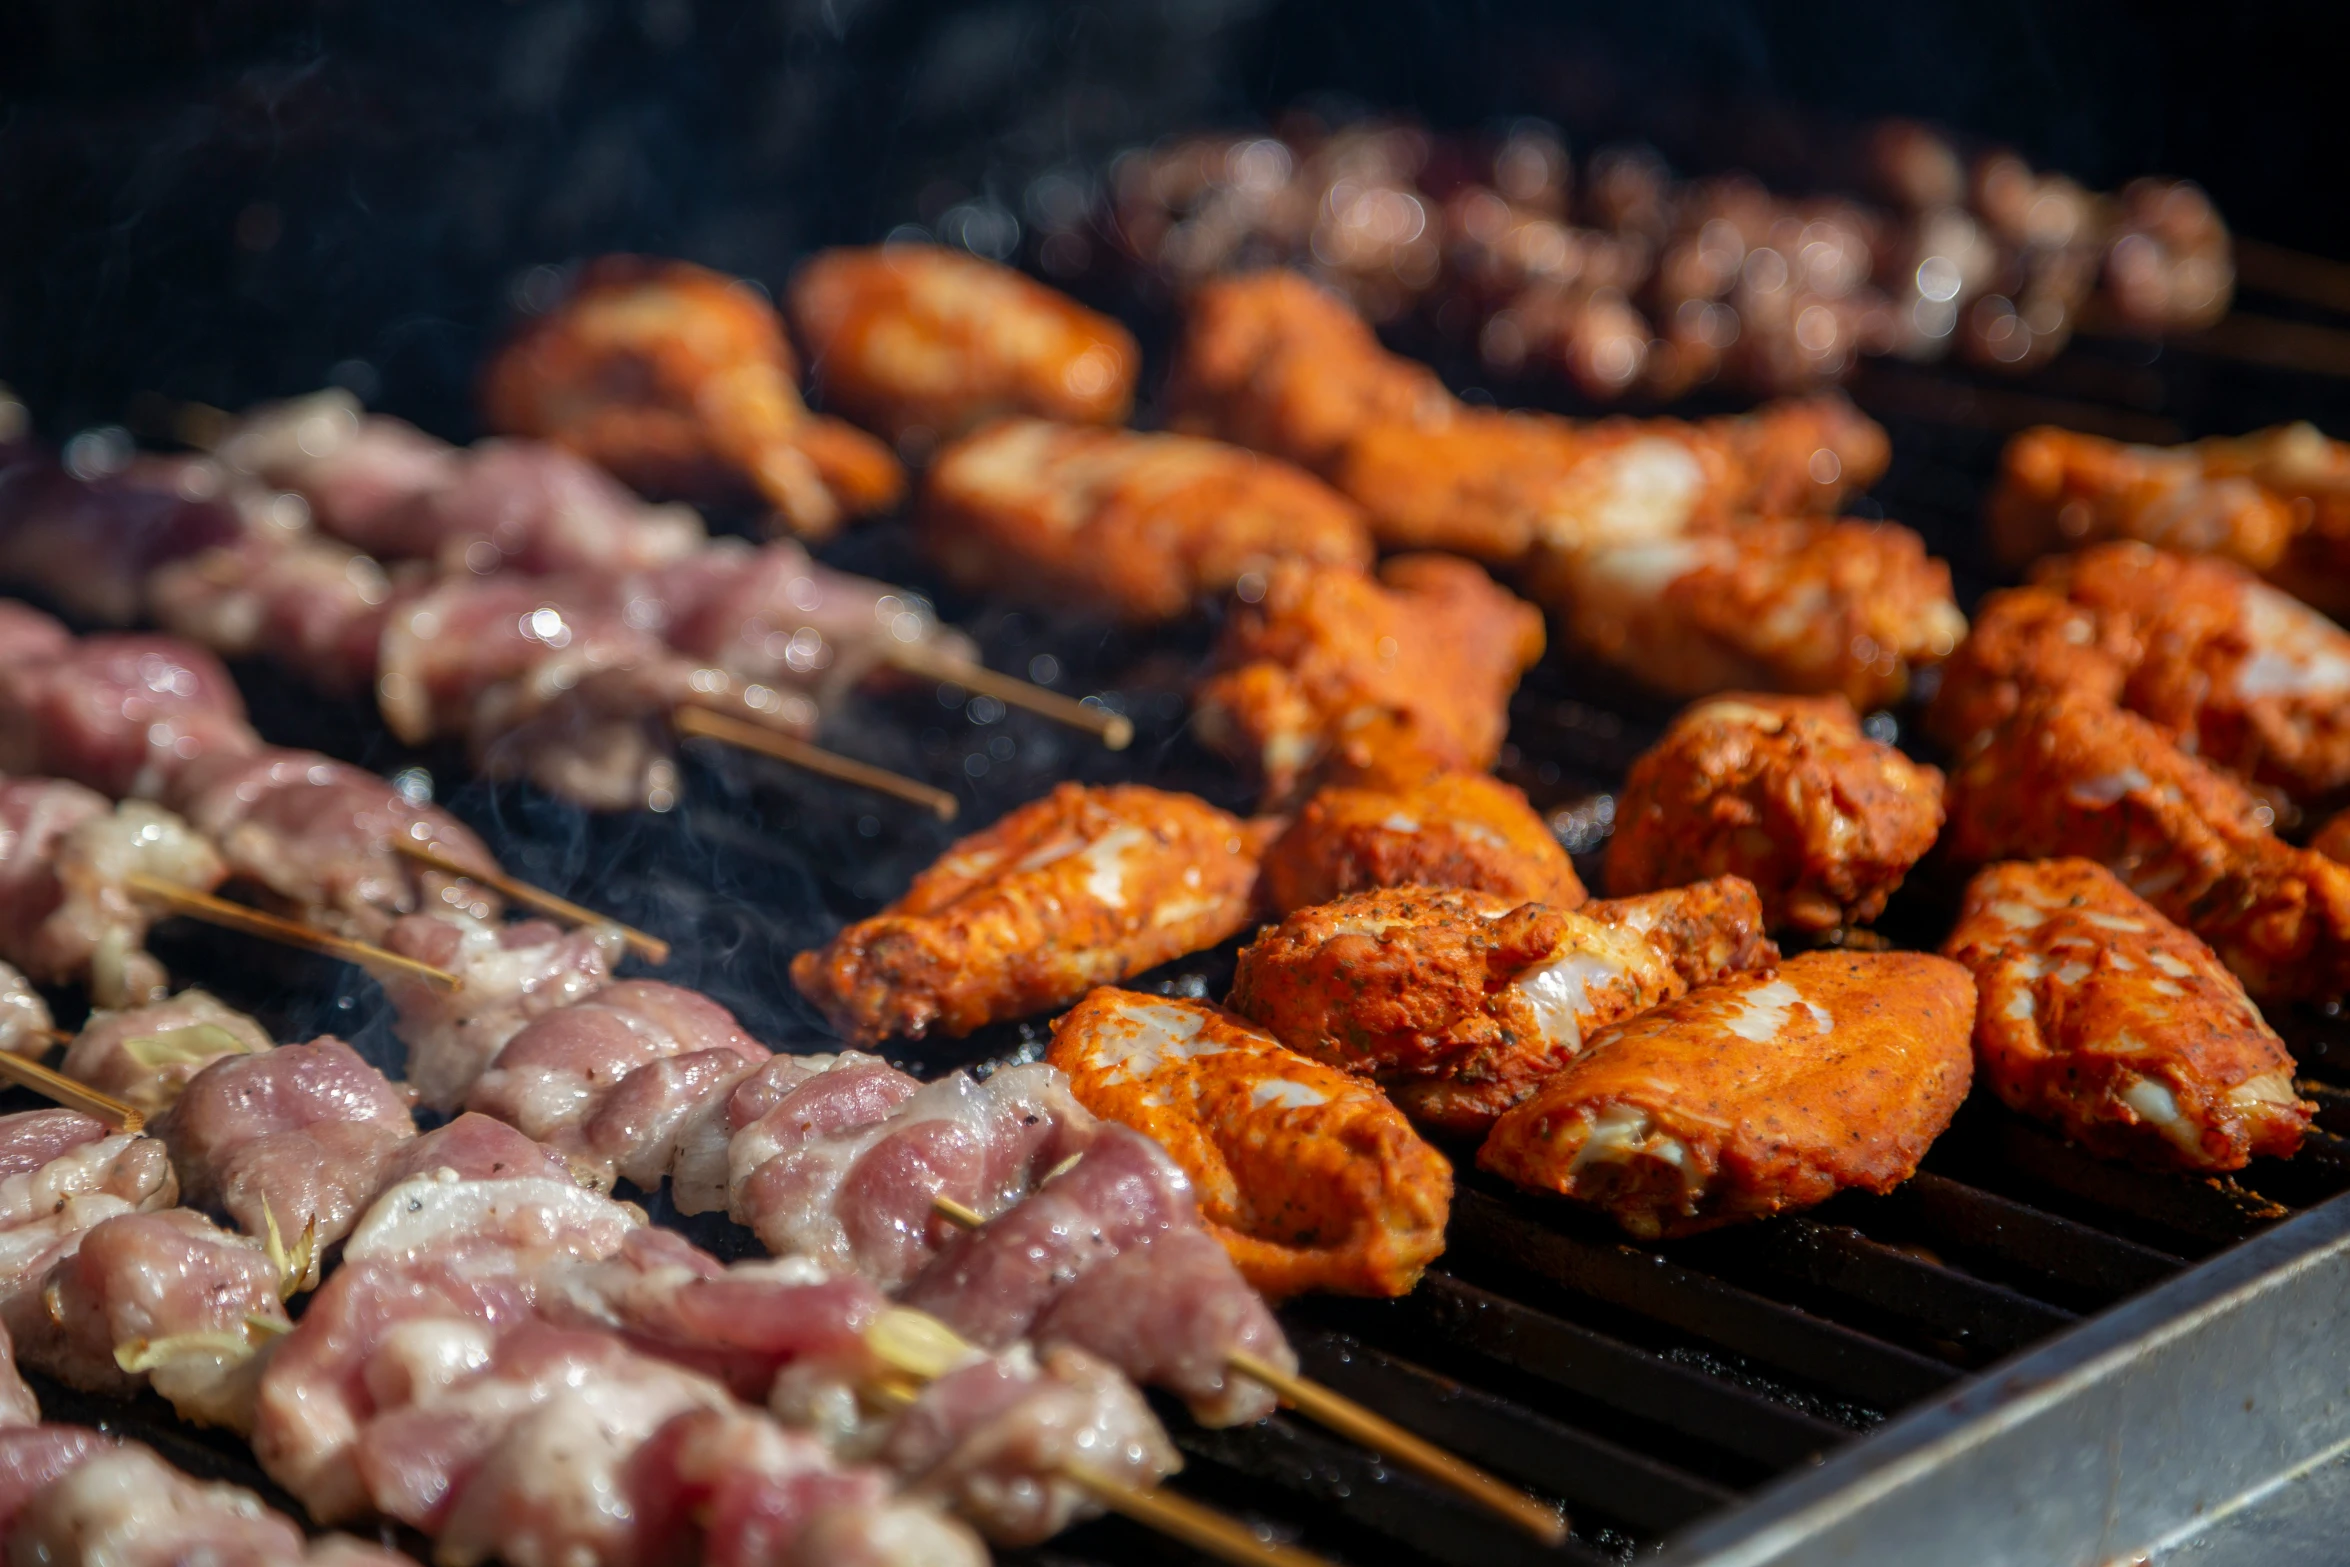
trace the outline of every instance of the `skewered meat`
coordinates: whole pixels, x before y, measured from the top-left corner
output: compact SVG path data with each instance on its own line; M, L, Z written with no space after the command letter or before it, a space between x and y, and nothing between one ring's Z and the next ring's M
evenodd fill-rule
M600 925L565 931L545 921L533 920L498 925L456 914L417 914L395 921L381 937L387 949L459 975L461 986L449 991L417 976L388 969L376 975L399 1016L393 1030L409 1050L406 1080L428 1108L454 1110L506 1043L532 1019L571 1004L604 987L625 946L618 928Z
M294 1522L267 1509L257 1497L236 1487L194 1481L142 1447L130 1446L92 1454L41 1490L18 1513L10 1531L10 1552L60 1567L162 1567L189 1561L234 1562L246 1567L301 1567L305 1560L304 1536Z
M591 264L567 299L520 330L486 367L481 386L485 418L496 430L548 439L588 458L642 489L721 498L748 485L803 537L826 537L851 518L893 505L903 491L903 473L885 447L846 425L809 414L798 393L796 366L775 310L747 285L689 264L613 256Z
M168 561L235 541L246 529L237 509L210 492L203 470L184 467L160 484L158 474L137 469L86 480L68 473L56 459L25 442L0 441L0 578L38 581L68 613L105 624L125 625L137 618L147 573ZM195 494L183 494L179 479Z
M201 892L212 890L228 873L219 853L177 817L143 800L112 805L92 790L58 779L0 778L0 953L35 979L55 985L83 979L98 1006L124 1006L162 994L165 975L143 944L154 912L128 884L134 875Z
M1973 978L1959 965L1918 953L1802 953L1775 969L1728 976L1599 1033L1576 1060L1498 1122L1478 1155L1481 1167L1525 1186L1558 1192L1600 1208L1636 1237L1679 1235L1816 1204L1844 1188L1886 1191L1908 1178L1965 1097L1971 1074L1970 1036L1976 1011Z
M52 1043L51 1035L53 1020L45 999L16 968L0 961L0 1050L10 1054L38 1057L46 1054Z
M2103 283L2121 317L2143 332L2187 331L2210 326L2227 312L2235 282L2229 231L2205 193L2192 182L2143 177L2127 184L2119 194L2118 232L2104 256Z
M1633 765L1620 796L1607 861L1607 890L1618 898L1717 876L1739 876L1756 887L1769 926L1821 932L1874 920L1909 870L1932 845L1942 823L1942 775L1863 735L1857 713L1840 697L1804 698L1735 693L1690 707Z
M1562 846L1520 791L1482 772L1447 771L1405 788L1326 786L1315 793L1265 852L1260 885L1262 903L1277 916L1368 889L1409 885L1465 888L1572 910L1587 896Z
M1094 788L1065 785L956 843L890 907L841 931L827 946L794 957L793 982L855 1044L938 1031L958 1038L983 1024L1042 1011L1235 934L1247 921L1264 832L1192 797L1129 784Z
M417 1135L407 1104L397 1089L344 1042L324 1035L309 1043L219 1058L194 1076L155 1131L171 1149L186 1203L220 1209L243 1233L260 1236L274 1227L288 1239L309 1235L311 1267L304 1284L316 1284L317 1253L344 1237L385 1183L385 1175Z
M247 754L258 746L233 680L212 654L176 638L101 634L77 639L53 658L0 666L0 772L25 776L45 774L70 779L117 798L134 795L168 799L176 780L206 756Z
M496 863L476 834L443 809L411 800L385 778L313 752L263 748L246 756L201 762L183 774L177 803L195 827L217 845L235 876L265 888L296 907L306 920L374 939L398 916L433 910L488 920L499 903L480 883L450 877L399 854L393 845L401 839L432 846L443 858L493 871Z
M748 1037L725 1008L697 992L653 981L627 980L605 986L585 998L539 1015L510 1038L471 1088L466 1105L512 1125L534 1140L567 1148L577 1145L583 1124L623 1080L650 1063L708 1051L723 1052L754 1068L772 1053Z
M2294 1094L2294 1061L2210 947L2170 922L2101 865L2072 859L1998 864L1974 877L1944 953L1974 971L1979 989L1975 1048L1979 1070L2006 1105L2059 1126L2068 1137L2097 1153L2161 1167L2218 1172L2242 1168L2253 1156L2291 1156L2315 1109Z
M165 629L230 659L271 655L321 690L338 697L365 690L372 684L383 626L401 600L422 590L424 571L410 568L394 576L372 558L323 539L256 536L159 565L145 580L146 611Z
M2208 942L2253 995L2264 1000L2333 999L2350 992L2350 867L2279 840L2271 829L2274 810L2220 771L2182 751L2152 722L2079 693L2032 698L1980 748L1954 766L1946 796L1945 851L1955 865L1974 867L1999 860L2079 856L2105 865L2162 913Z
M1016 419L994 423L942 450L928 472L918 508L924 543L931 557L954 582L1144 625L1170 621L1284 557L1357 568L1369 565L1373 546L1357 507L1302 471L1219 443L1192 438Z
M1897 525L1784 518L1723 531L1589 549L1546 551L1531 564L1525 581L1530 594L1557 618L1568 645L1626 672L1661 693L1685 698L1738 689L1841 695L1862 711L1899 701L1908 693L1914 673L1947 657L1966 631L1945 563L1929 557L1919 536Z
M1762 908L1752 886L1730 877L1642 897L1589 903L1576 912L1474 892L1407 887L1356 894L1297 912L1263 932L1240 954L1229 1005L1292 1049L1337 1067L1375 1077L1412 1118L1448 1131L1476 1134L1581 1051L1596 1030L1726 974L1775 962L1778 951L1763 935Z
M1441 1252L1451 1192L1451 1169L1372 1085L1301 1055L1221 1010L1202 1004L1103 987L1055 1022L1049 1057L1087 1108L1154 1138L1183 1169L1195 1188L1202 1218L1256 1289L1275 1299L1313 1289L1378 1296L1407 1294L1428 1262Z
M1247 1424L1272 1411L1272 1398L1262 1386L1233 1375L1226 1362L1233 1349L1247 1350L1289 1370L1296 1361L1269 1310L1212 1240L1207 1250L1161 1245L1200 1230L1191 1183L1168 1155L1147 1137L1109 1125L1070 1168L991 1223L955 1236L902 1297L908 1306L931 1312L982 1347L1007 1347L1027 1337L1041 1345L1072 1344L1115 1363L1150 1367L1156 1380L1180 1395L1205 1424ZM1135 1258L1112 1278L1119 1288L1089 1290L1072 1304L1069 1296L1097 1273Z
M158 1115L176 1101L196 1074L223 1057L267 1053L274 1042L254 1019L223 1004L206 991L192 987L163 1000L117 1010L98 1009L71 1041L59 1067L68 1077L128 1103L150 1117Z
M2042 563L2031 585L1996 593L1984 601L1974 630L1947 667L1929 718L1937 736L1956 753L1981 742L2032 693L2071 690L2120 704L2156 722L2204 760L2305 802L2350 785L2350 633L2226 561L2179 556L2133 543L2112 543Z
M634 1071L601 1098L578 1132L576 1160L609 1180L615 1175L649 1191L668 1181L672 1205L683 1215L724 1211L728 1208L731 1125L728 1114L732 1094L759 1068L734 1048L713 1048L660 1059Z
M0 1231L13 1240L31 1224L62 1215L82 1204L111 1210L100 1215L166 1206L176 1200L177 1187L162 1144L133 1134L112 1133L102 1122L74 1111L51 1109L0 1116ZM11 1267L0 1276L15 1276L25 1270Z
M1298 272L1276 269L1207 281L1185 301L1183 330L1167 389L1168 425L1177 431L1230 441L1323 473L1356 432L1373 424L1413 424L1448 417L1456 405L1431 369L1385 350L1361 315Z
M1123 425L1130 411L1141 352L1122 326L1013 270L966 253L929 245L891 245L824 250L797 270L788 291L788 312L825 404L918 455L933 440L955 438L993 416L1030 415L1075 424Z
M1998 480L1987 507L1990 541L2000 562L2012 568L2047 553L2118 539L2133 540L2188 554L2218 555L2266 575L2282 566L2296 536L2308 523L2312 500L2286 476L2300 470L2317 485L2343 464L2335 445L2304 424L2231 440L2168 448L2132 445L2053 427L2030 428L2011 439L2002 455Z
M1282 560L1265 572L1254 598L1245 591L1223 629L1212 672L1195 693L1195 724L1204 740L1263 776L1268 804L1289 802L1311 780L1409 786L1443 770L1482 771L1496 759L1507 729L1507 705L1520 675L1542 656L1543 634L1540 613L1499 587L1475 564L1440 555L1407 555L1385 562L1376 579L1347 567Z
M1543 416L1467 409L1440 423L1369 425L1345 448L1331 471L1334 485L1365 508L1382 548L1447 550L1494 562L1514 562L1539 546L1570 551L1658 540L1751 514L1782 515L1828 512L1882 474L1890 453L1884 431L1840 398L1773 403L1754 414L1693 424L1667 420L1611 420L1588 426Z
M941 1195L987 1216L1021 1200L1049 1170L1085 1146L1095 1126L1058 1073L1041 1066L1008 1067L980 1083L959 1071L925 1084L855 1051L832 1058L779 1058L737 1092L731 1113L736 1128L728 1149L731 1212L776 1255L812 1257L830 1269L857 1273L892 1291L917 1274L954 1230L931 1206Z

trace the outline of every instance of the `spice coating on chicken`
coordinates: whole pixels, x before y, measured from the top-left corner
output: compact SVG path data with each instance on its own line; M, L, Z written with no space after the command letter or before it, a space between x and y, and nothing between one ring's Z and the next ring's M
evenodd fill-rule
M788 287L787 310L826 406L912 450L959 435L992 417L1025 414L1077 424L1122 425L1130 412L1140 350L1124 327L1012 269L968 253L930 245L892 244L822 251L798 270Z
M1254 1287L1275 1300L1312 1289L1362 1295L1403 1295L1442 1249L1452 1187L1450 1167L1373 1085L1297 1053L1218 1007L1104 987L1055 1022L1048 1060L1068 1074L1076 1095L1091 1111L1154 1137L1192 1180L1202 1217Z
M1592 1032L1722 975L1775 961L1778 949L1763 936L1761 905L1750 885L1728 878L1643 897L1592 903L1575 912L1473 892L1407 887L1358 894L1294 913L1241 951L1229 1005L1292 1049L1333 1066L1375 1077L1412 1118L1453 1133L1479 1133L1583 1049Z
M1197 603L1286 557L1360 569L1369 566L1374 550L1359 509L1310 475L1272 459L1199 438L1013 419L990 424L939 452L926 477L917 517L928 554L956 583L1146 625L1180 618Z
M1169 427L1262 451L1321 472L1356 432L1372 424L1409 424L1448 417L1457 406L1431 369L1385 350L1363 317L1300 272L1275 269L1207 281L1185 301L1183 328L1166 394Z
M1908 1178L1964 1100L1971 1077L1975 987L1969 971L1942 958L1906 952L1872 954L1822 951L1702 987L1596 1035L1582 1055L1496 1124L1479 1154L1480 1167L1525 1186L1557 1192L1601 1209L1637 1238L1679 1235L1814 1205L1845 1188L1885 1192Z
M1691 707L1635 762L1621 791L1606 866L1608 892L1623 897L1718 876L1741 876L1757 889L1769 926L1822 932L1875 919L1907 873L1932 845L1942 823L1942 775L1865 736L1853 708L1840 697L1806 698L1734 693Z
M1569 909L1582 905L1587 895L1562 845L1519 790L1483 772L1446 771L1417 784L1393 788L1328 785L1315 793L1265 852L1260 884L1262 904L1277 916L1372 888L1412 885L1462 888Z
M2265 1001L2337 999L2350 991L2350 867L2280 840L2271 829L2273 809L2214 767L2184 753L2147 719L2085 696L2072 693L2032 699L1977 751L1954 766L1946 793L1945 851L1955 865L2078 856L2103 864L2162 913L2208 942L2253 995Z
M2015 435L2002 453L1998 480L1987 507L1989 536L1997 559L2012 568L2044 554L2122 538L2190 554L2218 555L2260 572L2279 566L2301 524L2289 499L2266 489L2245 471L2227 471L2208 459L2217 453L2200 447L2164 448L2129 444L2053 427L2038 427Z
M2031 584L1988 596L1971 634L1946 667L1929 719L1938 738L1958 753L1981 741L2034 692L2075 691L2127 707L2160 725L2206 761L2305 802L2350 785L2350 633L2233 564L2121 541L2043 562Z
M1412 785L1441 770L1483 771L1497 758L1508 728L1508 702L1522 672L1540 658L1545 643L1540 612L1501 588L1470 562L1437 555L1406 555L1386 561L1375 578L1345 567L1284 560L1264 573L1260 596L1236 602L1219 640L1212 671L1195 692L1195 725L1204 741L1262 775L1268 806L1286 803L1310 781Z
M1841 695L1863 712L1906 697L1915 671L1945 659L1967 632L1945 563L1929 556L1919 535L1894 524L1778 518L1711 532L1607 548L1543 551L1528 566L1524 582L1530 595L1558 618L1567 645L1625 671L1660 693L1687 698L1738 689Z
M803 537L829 536L847 519L893 505L903 491L903 472L887 448L850 426L809 414L798 392L796 366L776 311L747 285L687 263L615 256L593 263L567 299L522 329L487 365L481 386L485 418L495 430L549 439L587 457L640 488L700 497L751 488Z
M1885 432L1839 398L1772 403L1754 414L1699 423L1619 419L1584 425L1547 416L1468 409L1443 420L1368 426L1341 452L1330 470L1335 486L1363 506L1384 549L1443 549L1494 562L1516 561L1535 548L1578 550L1662 539L1751 515L1825 513L1881 475L1890 456Z
M2000 863L1975 876L1944 953L1976 974L1979 1001L1975 1037L1977 1068L2007 1106L2050 1122L2094 1153L2161 1168L2214 1171L2239 1170L2254 1156L2290 1157L2316 1108L2294 1094L2295 1061L2209 946L2168 920L2103 867L2084 859Z
M1241 821L1193 797L1130 784L1087 788L1068 783L956 843L892 905L792 961L793 983L854 1043L939 1032L958 1038L981 1025L1065 1005L1091 989L1225 940L1247 924L1265 828Z

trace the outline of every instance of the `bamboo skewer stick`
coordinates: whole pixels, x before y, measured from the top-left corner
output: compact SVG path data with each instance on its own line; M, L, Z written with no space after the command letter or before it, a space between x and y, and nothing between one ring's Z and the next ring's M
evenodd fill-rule
M2337 311L2350 312L2350 265L2240 236L2233 239L2233 257L2239 282L2244 286Z
M144 1113L124 1101L80 1083L29 1058L0 1051L0 1077L36 1091L61 1106L87 1114L124 1133L137 1134L144 1130Z
M484 870L448 857L439 843L419 843L412 839L395 837L392 841L395 851L431 868L487 886L512 901L578 925L612 925L620 931L629 947L654 964L666 964L671 954L670 943L609 918L597 912L497 870Z
M1105 708L1084 703L978 664L919 645L893 646L887 659L894 667L911 674L960 685L969 690L1095 735L1108 750L1123 750L1131 743L1134 731L1130 719Z
M41 1048L30 1059L42 1059L51 1049L70 1044L74 1036L70 1031L50 1027L27 1031L41 1042Z
M928 808L941 820L953 820L960 808L953 794L881 768L830 752L781 731L699 707L687 706L676 709L672 720L681 735L708 739L774 758L822 775Z
M1358 1403L1307 1378L1287 1373L1245 1350L1228 1355L1226 1367L1233 1374L1261 1383L1301 1414L1497 1514L1534 1537L1556 1546L1567 1537L1568 1523L1558 1510L1417 1436ZM986 1220L977 1211L949 1197L933 1196L933 1209L963 1229L978 1229Z
M141 873L131 873L124 882L132 891L177 913L220 926L365 965L400 970L451 990L461 989L461 978L454 973L362 941L335 935L240 904Z

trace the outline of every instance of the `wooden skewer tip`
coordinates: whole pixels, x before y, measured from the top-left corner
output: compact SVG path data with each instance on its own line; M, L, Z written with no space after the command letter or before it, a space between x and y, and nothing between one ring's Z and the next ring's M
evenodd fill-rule
M906 644L891 650L890 662L905 672L953 684L1094 735L1108 750L1122 750L1131 744L1135 731L1130 719L1101 705L1087 703L922 644Z
M452 991L463 988L459 975L368 943L328 932L142 873L133 873L125 878L126 887L171 911L227 928L360 964L405 972Z
M83 1084L24 1056L0 1052L0 1077L36 1091L63 1107L92 1116L121 1132L134 1135L144 1131L144 1113L124 1101Z
M896 773L825 750L779 729L691 705L676 709L672 721L681 734L712 740L771 757L833 779L928 808L941 820L952 820L959 812L959 802L950 793Z
M666 964L672 952L669 942L614 920L588 908L495 869L483 869L452 858L439 843L422 843L406 838L392 839L396 852L446 874L471 880L498 892L509 900L578 925L610 925L618 929L630 948L654 964Z

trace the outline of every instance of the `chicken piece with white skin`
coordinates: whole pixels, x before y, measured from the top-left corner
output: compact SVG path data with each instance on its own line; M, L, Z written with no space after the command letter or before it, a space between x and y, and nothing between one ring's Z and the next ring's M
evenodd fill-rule
M812 1072L797 1059L781 1057L736 1091L733 1113L737 1128L729 1146L731 1213L778 1255L812 1257L838 1271L853 1271L893 1290L918 1273L955 1230L932 1206L941 1196L988 1216L1018 1202L1054 1167L1084 1147L1097 1128L1093 1116L1077 1103L1061 1073L1039 1064L1005 1068L981 1083L958 1071L925 1085L869 1056L847 1051Z
M1944 953L1974 971L1980 993L1975 1038L1978 1071L2009 1107L2051 1122L2092 1152L2161 1168L2222 1172L2241 1168L2254 1156L2290 1157L2315 1110L2294 1093L2294 1059L2208 945L2169 921L2101 865L2072 859L1996 864L1974 878Z
M47 1053L54 1042L53 1019L45 999L20 972L10 965L0 961L0 1050L10 1054L39 1058Z
M1441 1249L1452 1189L1451 1169L1373 1084L1287 1048L1228 1013L1204 1004L1104 987L1055 1022L1048 1057L1089 1110L1154 1138L1182 1168L1196 1191L1203 1221L1255 1288L1276 1299L1311 1290L1402 1296Z
M1276 823L1246 823L1191 796L1134 785L1087 787L1062 783L1050 796L1015 809L989 828L960 840L918 877L900 900L792 961L793 983L856 1045L937 1032L958 1038L983 1025L1064 1006L1089 990L1223 941L1247 925L1262 845Z
M1734 693L1690 707L1634 763L1618 798L1615 832L1608 845L1607 888L1620 898L1717 876L1738 875L1756 887L1771 927L1821 932L1874 920L1910 869L1931 847L1942 822L1942 774L1865 735L1858 714L1840 697L1803 698Z
M132 877L148 877L195 892L209 892L229 871L219 853L180 818L144 800L113 804L90 789L56 778L0 778L0 954L35 980L52 984L86 982L97 1005L119 1007L154 1000L164 992L162 966L143 947L155 909L132 889Z
M70 1043L60 1066L66 1076L125 1102L152 1118L167 1109L200 1071L221 1058L269 1052L275 1043L254 1019L223 1004L203 989L189 988L168 999L126 1009L95 1011Z
M1965 1097L1971 1077L1975 990L1971 974L1955 963L1922 954L1820 951L1799 955L1773 970L1731 975L1601 1031L1578 1057L1497 1122L1479 1154L1480 1167L1528 1187L1556 1192L1601 1209L1641 1240L1683 1234L1814 1205L1843 1189L1885 1192L1909 1177Z
M1949 567L1927 554L1920 536L1894 524L1792 518L1756 521L1715 530L1541 551L1523 573L1527 593L1556 617L1565 644L1621 670L1661 694L1687 698L1733 689L1841 695L1863 712L1904 699L1917 672L1946 659L1966 634L1966 621L1953 600Z
M1340 1069L1375 1077L1409 1116L1445 1131L1476 1135L1582 1050L1593 1031L1723 975L1771 964L1778 950L1765 936L1761 904L1751 885L1727 877L1641 897L1593 902L1573 911L1467 891L1407 887L1357 894L1298 912L1266 930L1240 954L1229 1005L1294 1050Z

